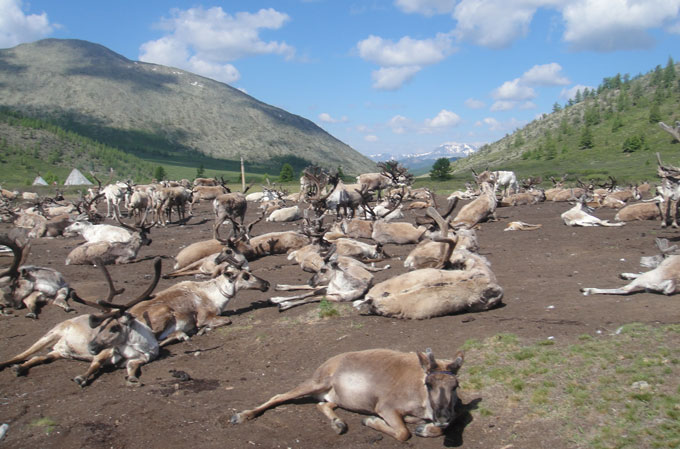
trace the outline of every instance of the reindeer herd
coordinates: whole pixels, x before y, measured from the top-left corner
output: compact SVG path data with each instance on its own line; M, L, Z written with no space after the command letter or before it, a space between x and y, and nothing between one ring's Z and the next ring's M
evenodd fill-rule
M28 207L20 207L19 197L4 199L0 205L0 217L13 225L0 239L11 259L0 274L1 310L28 308L27 317L37 319L41 305L51 303L71 312L73 302L92 308L94 312L61 321L27 349L0 363L0 370L11 367L16 375L26 375L32 367L62 358L90 361L87 371L73 379L81 388L89 385L105 365L125 367L128 385L140 385L140 367L159 357L160 348L231 323L224 313L239 290L255 290L280 311L319 301L350 303L358 314L421 320L452 314L488 311L502 304L504 292L488 260L481 254L476 229L497 218L498 208L538 204L545 201L573 203L560 217L566 226L621 226L632 220L661 220L661 225L676 227L677 201L680 195L680 169L659 162L660 183L654 197L649 184L621 188L613 177L597 186L595 181L566 186L567 177L552 179L553 187L543 191L540 179L518 180L513 172L487 170L474 174L474 181L449 196L447 205L440 210L432 190L412 188L412 176L397 163L381 163L381 173L362 174L351 184L315 166L306 168L300 181L301 191L292 195L282 189L263 187L262 193L232 192L223 180L201 178L188 182L142 185L120 182L94 188L71 204L56 198L34 198ZM363 423L404 442L411 435L404 422L420 422L415 434L427 437L439 436L456 417L459 406L457 373L464 359L461 351L452 359L435 359L431 352L404 353L383 349L338 354L322 364L310 378L292 390L231 418L231 423L240 424L283 402L303 396L314 396L335 432L342 433L348 428L332 409L339 407L371 414ZM163 275L160 257L154 261L154 275L145 291L123 303L112 302L122 294L105 266L137 262L140 249L151 244L150 232L161 234L166 226L185 226L202 200L210 202L213 212L212 237L176 249L173 268ZM109 289L106 298L83 299L57 269L28 265L32 238L84 238L65 258L64 265L96 265ZM620 275L633 282L619 289L581 288L583 294L627 294L644 289L673 295L680 280L680 257L666 240L656 240L662 255L642 260L651 272ZM306 284L270 284L265 273L253 273L249 263L274 255L284 255L310 277ZM287 230L256 234L254 227L260 222L287 223ZM406 271L377 283L373 274L390 269L400 263ZM411 252L402 260L389 256L389 247L412 245ZM505 230L537 231L542 225L514 221ZM598 208L619 209L613 223L594 216ZM155 293L160 278L171 279L194 276ZM106 217L98 202L106 202Z

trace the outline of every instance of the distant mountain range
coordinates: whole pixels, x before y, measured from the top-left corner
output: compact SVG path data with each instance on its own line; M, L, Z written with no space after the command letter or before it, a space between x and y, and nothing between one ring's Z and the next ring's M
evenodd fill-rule
M428 152L394 155L387 153L380 153L367 156L372 160L376 162L391 160L396 160L406 167L413 173L417 175L429 171L432 165L437 159L445 157L452 161L472 155L478 150L478 146L474 144L451 142L447 142Z

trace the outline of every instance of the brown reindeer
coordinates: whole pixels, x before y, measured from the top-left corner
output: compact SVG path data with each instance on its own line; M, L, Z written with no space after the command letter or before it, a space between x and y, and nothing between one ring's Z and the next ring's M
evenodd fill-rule
M321 365L310 377L297 387L285 393L277 395L252 410L246 410L232 416L231 423L238 424L255 417L270 408L291 400L311 395L319 401L317 407L329 420L334 431L339 434L347 431L347 424L335 414L334 409L339 407L354 411L378 415L365 418L363 424L403 442L411 436L404 422L421 423L416 429L416 436L431 437L441 436L443 432L457 417L456 409L460 402L457 393L459 383L456 375L463 362L463 353L458 351L455 360L436 359L429 349L424 353L405 353L384 349L374 349L364 351L343 353L331 358Z

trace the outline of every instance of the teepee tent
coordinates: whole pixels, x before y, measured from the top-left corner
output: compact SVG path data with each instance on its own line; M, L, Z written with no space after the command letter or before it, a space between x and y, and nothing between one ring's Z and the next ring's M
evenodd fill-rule
M48 185L46 181L39 175L38 175L33 182L33 184L34 186L39 185L47 186Z
M69 175L63 185L93 185L78 169L74 168Z

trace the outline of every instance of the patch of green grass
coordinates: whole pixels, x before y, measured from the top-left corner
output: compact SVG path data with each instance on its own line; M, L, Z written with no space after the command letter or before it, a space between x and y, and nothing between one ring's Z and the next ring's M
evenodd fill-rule
M42 417L32 421L29 425L32 427L38 427L43 429L48 436L58 425L56 421L51 418L47 417Z
M340 314L334 303L324 298L321 301L319 305L319 318L329 318L339 316Z
M528 420L540 417L541 421L554 424L554 428L576 447L599 448L661 448L680 447L680 351L680 336L677 325L656 327L634 323L623 327L611 336L581 336L571 345L544 345L544 340L528 345L512 334L501 334L482 340L470 340L465 343L466 364L460 372L461 389L474 391L484 399L484 411L477 410L481 417L499 415L509 409L527 415L516 419Z

